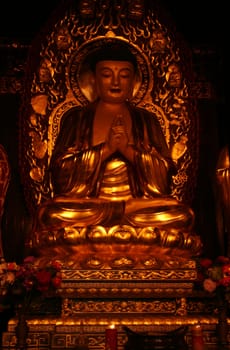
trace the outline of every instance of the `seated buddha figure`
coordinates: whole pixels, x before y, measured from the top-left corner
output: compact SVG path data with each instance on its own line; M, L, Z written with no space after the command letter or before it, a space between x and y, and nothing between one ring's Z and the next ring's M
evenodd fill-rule
M188 232L192 230L194 221L194 214L191 208L169 195L172 176L176 169L159 122L154 114L142 108L134 106L130 103L136 79L137 69L136 57L127 49L120 50L112 47L97 50L91 63L94 76L97 96L96 100L83 107L75 107L66 112L62 117L59 134L55 144L50 163L50 172L54 194L53 198L41 204L35 222L35 232L48 232L73 227L85 228L97 226L110 227L116 225L130 225L138 228L153 227L168 230Z

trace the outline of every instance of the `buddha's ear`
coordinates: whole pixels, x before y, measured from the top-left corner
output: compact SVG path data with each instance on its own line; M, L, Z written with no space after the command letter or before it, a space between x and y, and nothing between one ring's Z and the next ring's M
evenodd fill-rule
M91 83L90 85L92 90L91 93L91 100L90 100L91 102L96 100L99 96L98 88L96 79L96 75L95 70L92 74Z
M130 98L135 96L141 85L141 79L139 71L135 71L135 76L133 81L132 96L130 96Z
M82 92L89 102L95 101L97 99L98 95L96 85L96 81L95 72L89 69L80 75L78 80L81 92Z

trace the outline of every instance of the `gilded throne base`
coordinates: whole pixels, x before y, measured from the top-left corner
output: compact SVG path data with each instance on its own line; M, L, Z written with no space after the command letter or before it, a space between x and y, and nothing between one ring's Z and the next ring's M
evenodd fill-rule
M87 234L86 230L77 231L78 245L76 241L76 232L66 230L51 234L48 241L41 241L36 248L43 250L43 257L36 260L42 266L52 259L52 254L62 257L62 284L58 291L58 297L50 296L45 300L33 302L27 319L29 330L27 345L29 350L42 349L78 349L101 350L105 349L105 331L112 323L117 329L118 350L125 350L129 337L125 327L134 332L149 336L163 334L180 329L184 331L181 336L185 337L188 347L191 348L192 327L199 323L203 326L205 342L209 343L211 349L217 349L218 340L217 331L218 317L214 300L206 295L195 292L194 287L197 277L196 258L191 255L196 255L200 248L200 241L194 236L169 234L169 232L152 230L138 231L130 227L115 226L109 229L98 227ZM3 350L15 349L16 343L15 327L17 326L17 317L9 321L7 332L3 334ZM75 245L72 244L75 236ZM181 244L178 243L179 236Z
M105 349L105 331L112 323L117 330L117 350L124 350L128 341L128 334L124 327L128 327L131 331L146 335L167 334L172 331L176 331L181 328L185 330L185 340L191 350L192 338L192 330L194 325L201 324L203 332L205 343L209 345L209 349L219 349L217 328L218 324L218 316L215 312L215 304L213 300L203 295L196 295L193 291L193 285L196 275L195 263L192 259L178 269L124 270L117 269L105 270L78 270L66 269L62 271L64 279L59 291L61 299L48 299L46 304L34 305L27 320L29 331L27 338L27 348L31 350L40 349L50 349L54 350L69 349L80 349L101 350ZM2 350L16 349L16 343L15 328L17 324L17 318L9 320L8 329L3 335Z
M168 257L168 263L163 266L157 264L142 268L138 266L132 268L124 263L117 268L97 266L79 269L69 266L63 267L62 272L63 279L62 284L58 291L58 297L51 296L45 300L34 302L31 307L27 320L29 331L27 338L27 348L31 350L40 349L50 349L54 350L71 349L107 350L105 346L106 337L105 332L110 325L114 325L117 330L117 350L125 350L129 337L126 329L148 336L164 334L182 329L188 348L191 349L192 339L192 330L194 325L201 324L203 331L205 343L212 349L219 349L218 341L218 317L215 300L207 295L195 291L194 286L197 276L196 260L192 258L179 260ZM17 317L9 321L7 332L3 334L2 350L16 349L16 342L15 328L17 325Z

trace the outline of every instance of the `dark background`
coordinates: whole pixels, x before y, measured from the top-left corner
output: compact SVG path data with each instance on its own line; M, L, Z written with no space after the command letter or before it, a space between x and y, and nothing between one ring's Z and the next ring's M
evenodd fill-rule
M197 218L197 231L203 238L205 246L204 255L217 255L220 251L217 236L215 214L215 168L219 153L223 146L229 145L228 109L226 100L227 72L227 60L226 55L228 42L227 33L227 2L222 0L218 1L194 0L160 0L160 5L174 25L178 33L191 49L193 53L194 67L198 81L209 83L213 91L213 96L209 99L199 99L200 129L200 149L199 172L197 187L194 203L194 208ZM20 260L23 249L24 236L29 227L27 219L27 211L23 203L23 197L18 166L18 110L20 106L20 94L9 94L5 93L0 95L1 120L0 141L5 147L9 157L11 169L11 181L5 205L5 212L11 212L11 215L5 213L3 219L4 243L5 253L8 260ZM29 45L44 26L54 11L66 1L58 0L40 1L1 1L0 8L0 46L1 50L0 57L2 63L6 59L4 50L8 46L22 44ZM3 63L0 67L0 74L5 75L5 67ZM20 226L15 225L19 217L22 218Z
M227 26L227 19L228 13L227 6L227 2L223 0L218 1L198 0L161 0L159 2L169 14L175 22L179 32L183 34L188 41L193 44L201 43L215 45L221 47L224 43L224 38ZM0 6L0 35L7 36L14 38L33 38L49 17L52 12L62 3L66 2L66 0L51 0L29 1L9 1L3 0ZM155 2L153 0L148 1Z

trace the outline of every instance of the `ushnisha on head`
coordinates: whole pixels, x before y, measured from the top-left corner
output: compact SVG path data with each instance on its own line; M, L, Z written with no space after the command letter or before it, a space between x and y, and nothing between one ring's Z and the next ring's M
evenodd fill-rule
M138 64L135 56L131 51L128 46L122 43L107 43L102 45L99 49L95 50L92 54L89 59L89 64L92 71L95 72L97 63L101 61L123 61L130 62L133 66L133 67L135 74L138 70Z

